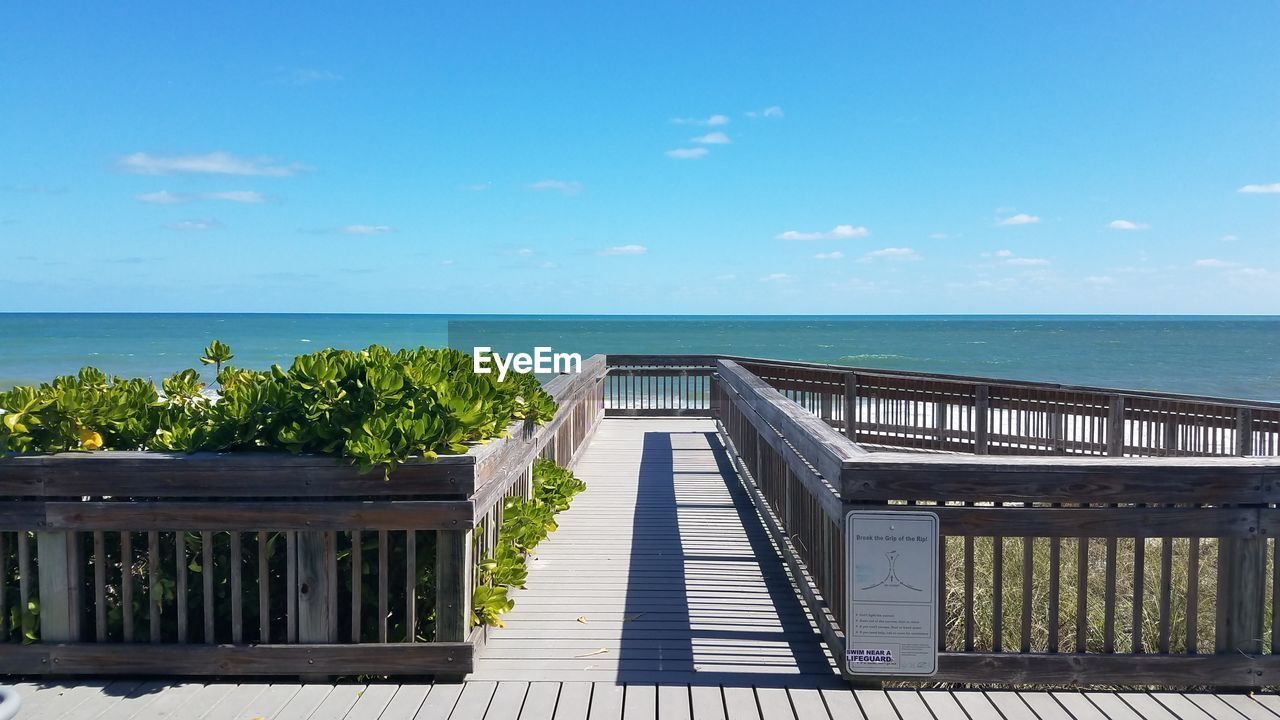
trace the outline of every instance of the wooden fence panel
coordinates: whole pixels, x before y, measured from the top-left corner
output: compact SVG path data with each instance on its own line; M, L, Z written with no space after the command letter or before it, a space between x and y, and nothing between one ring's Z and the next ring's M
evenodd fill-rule
M1262 685L1280 673L1280 655L1269 654L1280 641L1277 623L1280 462L1256 456L1271 440L1259 428L1272 421L1268 410L1173 398L1159 399L1070 388L1006 387L998 383L974 383L965 391L946 378L911 379L909 386L864 373L743 363L720 362L715 414L746 483L761 498L767 521L835 655L843 653L843 545L839 520L849 509L923 509L938 513L942 531L940 681L985 682L996 676L1030 682ZM837 465L830 455L842 453L818 425L802 422L797 412L875 445L928 451L859 454L851 442ZM835 490L843 497L838 507L825 498Z

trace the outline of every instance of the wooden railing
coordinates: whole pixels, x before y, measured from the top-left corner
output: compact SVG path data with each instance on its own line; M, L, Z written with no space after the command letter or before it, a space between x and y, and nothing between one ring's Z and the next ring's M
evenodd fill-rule
M840 432L837 384L817 379L800 386L776 368L718 360L713 404L727 444L834 655L843 655L845 546L842 519L850 509L929 509L941 516L942 540L939 681L1008 683L1259 686L1280 684L1280 604L1276 537L1280 530L1280 459L1269 457L1193 457L1185 445L1172 457L1090 457L1057 447L1057 457L867 451ZM1198 404L1197 414L1179 414L1179 427L1201 420L1212 429L1223 414L1207 414L1205 407L1271 411L1265 404L1173 400L1128 394L1122 407L1126 425L1142 419L1131 398ZM1138 456L1151 448L1130 431L1121 450ZM909 416L892 418L895 432L902 428L935 427ZM871 431L877 445L896 445L884 435ZM931 390L930 402L939 403L943 390ZM1035 435L1024 443L1043 450Z
M729 356L693 355L609 355L608 415L710 414L710 394L687 379L709 376L719 358L732 360L855 441L864 445L995 455L1222 456L1280 456L1280 403L862 368ZM681 391L681 387L696 387L696 392Z
M273 454L183 455L120 452L0 458L0 567L0 672L19 674L310 675L364 674L461 675L471 670L476 645L484 640L483 628L470 627L471 599L479 562L494 548L503 497L531 492L531 463L541 455L571 466L603 413L604 357L585 360L581 374L554 378L546 387L560 405L555 417L545 425L512 424L509 437L479 446L464 455L409 461L385 480L379 471L361 475L340 459Z
M709 356L675 356L611 355L607 357L608 375L604 390L605 410L607 416L710 416L711 386L714 358Z
M865 369L770 360L731 358L859 443L916 449L991 454L1076 454L1122 456L1280 456L1280 403L932 374Z

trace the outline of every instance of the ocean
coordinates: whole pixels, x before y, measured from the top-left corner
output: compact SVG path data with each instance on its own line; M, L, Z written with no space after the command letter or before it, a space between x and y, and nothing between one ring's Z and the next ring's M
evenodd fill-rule
M0 388L36 383L92 365L110 374L157 379L189 366L200 369L198 358L209 341L217 338L231 345L237 366L259 368L289 363L294 356L326 347L361 348L373 342L393 347L489 345L497 349L528 350L535 343L561 352L654 353L720 353L885 368L1280 401L1280 317L1160 316L496 316L308 314L0 314Z

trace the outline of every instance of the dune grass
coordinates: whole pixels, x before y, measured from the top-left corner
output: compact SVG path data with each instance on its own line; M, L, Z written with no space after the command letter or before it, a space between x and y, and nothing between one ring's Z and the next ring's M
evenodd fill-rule
M1077 652L1078 539L1066 538L1059 540L1059 606L1056 619L1050 617L1051 539L1004 538L1001 572L1003 580L1001 650L1016 652L1023 648L1022 625L1024 542L1032 542L1032 567L1030 589L1031 621L1027 646L1031 652L1048 652L1051 624L1057 622L1059 652ZM1130 538L1116 541L1114 632L1114 652L1133 652L1135 585L1135 543L1141 543L1143 563L1142 585L1138 598L1142 608L1139 652L1161 652L1160 605L1163 585L1169 584L1168 652L1188 652L1188 623L1189 559L1192 539L1170 539L1172 562L1168 579L1162 577L1162 539L1137 540ZM973 628L973 651L991 651L994 647L994 540L974 537ZM1195 652L1213 653L1217 586L1217 539L1199 539L1198 577L1193 634ZM1084 648L1087 653L1105 651L1106 539L1090 539L1087 554ZM946 539L946 648L951 651L965 650L964 538L950 537ZM1271 625L1270 575L1268 570L1265 637L1269 637Z

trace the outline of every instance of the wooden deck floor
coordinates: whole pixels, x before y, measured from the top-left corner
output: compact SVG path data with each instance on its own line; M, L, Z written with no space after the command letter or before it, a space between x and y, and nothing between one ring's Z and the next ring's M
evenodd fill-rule
M1158 693L860 690L824 688L769 688L564 682L472 682L446 685L202 684L169 684L128 680L109 683L46 683L18 685L24 704L18 718L25 720L339 720L1211 720L1275 720L1280 717L1280 698L1273 695L1233 695Z
M830 660L746 494L734 474L710 419L605 419L574 471L588 484L531 561L527 589L515 592L516 608L506 616L507 627L494 630L471 679L533 681L607 681L616 682L839 686Z

